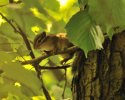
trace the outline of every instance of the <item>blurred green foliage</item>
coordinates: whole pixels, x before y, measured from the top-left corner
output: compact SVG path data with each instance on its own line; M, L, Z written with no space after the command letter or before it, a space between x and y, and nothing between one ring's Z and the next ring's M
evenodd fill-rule
M37 79L37 76L35 71L34 70L33 66L29 65L22 66L17 60L21 60L22 61L27 60L32 58L28 57L30 51L27 50L24 42L20 34L16 33L15 32L13 28L0 16L0 98L4 100L4 99L9 100L30 100L28 99L37 100L45 100L41 87L41 83L39 79ZM51 0L22 0L18 3L19 0L14 0L14 2L10 4L8 0L1 0L0 3L0 12L10 20L14 20L23 30L27 36L30 41L33 41L35 35L43 31L47 31L48 34L51 33L65 32L64 26L73 14L75 14L79 9L78 5L76 0L66 0L68 1L55 0L49 1ZM51 71L47 70L42 71L43 75L42 76L45 84L53 100L61 99L62 97L63 88L65 83L63 78L59 81L56 77ZM65 98L71 98L71 91L69 85L70 87L71 75L68 71L69 75L68 80L68 85L66 89L66 93ZM54 65L59 65L59 60L58 56L57 57L53 57L49 58L56 64ZM41 62L41 66L47 65L48 67L48 59L46 59ZM34 52L36 56L40 56L42 54L38 51L34 50ZM60 70L62 74L64 74L64 70ZM13 21L12 23L16 26L16 25ZM32 47L32 42L31 45Z
M102 45L105 37L103 33L107 33L107 35L111 38L114 33L121 31L125 28L125 22L124 24L125 16L125 1L123 0L113 1L115 0L56 0L21 0L21 2L18 0L13 0L13 3L9 3L9 0L0 0L0 12L7 18L11 20L14 25L16 25L13 20L22 28L31 43L31 47L34 38L36 34L40 33L45 30L48 34L51 33L67 32L69 40L74 44L78 46L83 49L87 57L88 51L103 48ZM33 100L46 100L40 87L41 85L40 80L38 80L35 72L33 66L29 65L22 66L18 60L24 61L25 60L32 59L28 56L30 51L27 50L24 42L21 36L13 30L13 29L0 15L0 98L4 100L4 99L9 100L29 100L29 98ZM46 86L53 100L60 100L62 95L63 89L65 83L64 78L60 79L60 78L56 76L64 76L64 70L60 70L57 72L59 73L47 70L43 70L42 75ZM72 98L71 93L70 87L72 75L70 69L68 69L67 77L68 81L66 91L65 98ZM50 59L46 59L41 62L40 65L45 66L43 65L49 66L49 60L52 60L55 65L60 65L59 61L61 57L57 56L55 57L51 57ZM40 51L33 50L33 51L37 57L41 55ZM18 82L18 85L14 84ZM53 74L57 73L58 75Z

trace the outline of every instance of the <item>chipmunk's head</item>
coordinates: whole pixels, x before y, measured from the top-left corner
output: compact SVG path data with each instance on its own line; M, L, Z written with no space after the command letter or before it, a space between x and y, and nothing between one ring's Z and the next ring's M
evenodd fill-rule
M44 42L45 42L46 38L46 32L43 32L41 33L35 36L37 37L34 38L34 42L33 45L34 49L39 49Z

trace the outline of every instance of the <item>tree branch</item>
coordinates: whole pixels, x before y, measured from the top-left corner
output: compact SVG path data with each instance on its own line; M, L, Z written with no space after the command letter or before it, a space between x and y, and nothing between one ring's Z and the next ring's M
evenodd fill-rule
M64 65L62 66L54 66L50 67L46 66L40 66L40 70L46 70L44 69L51 70L62 69L66 69L70 67L70 65Z
M28 64L40 63L42 60L54 55L62 54L67 53L74 52L78 50L79 48L77 46L73 46L65 50L56 52L52 53L54 52L51 52L48 54L43 55L37 58L35 58L31 60L29 60L22 62L23 65Z
M26 35L19 25L13 20L11 21L12 20L10 20L7 18L1 13L0 14L1 15L3 19L5 19L8 23L14 30L15 32L19 33L22 37L25 43L27 48L30 52L30 55L33 60L35 58L35 56L32 50L29 40L28 40ZM40 76L41 76L41 71L39 69L39 65L36 63L31 64L33 65L37 73L37 76L40 80L42 84L42 86L41 86L43 90L45 96L47 100L51 100L51 98L48 91L47 90L44 85L43 80ZM16 24L16 26L13 25L12 21Z
M19 33L18 29L12 24L11 20L7 19L1 12L0 14L5 21L7 21L8 24L13 28L15 32Z

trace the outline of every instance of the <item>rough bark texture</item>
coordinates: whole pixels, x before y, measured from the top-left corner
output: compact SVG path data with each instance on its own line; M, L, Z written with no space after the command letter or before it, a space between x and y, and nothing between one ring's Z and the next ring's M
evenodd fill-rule
M72 82L72 86L73 100L125 100L125 31L122 32L117 34L116 33L113 37L111 42L109 39L105 39L105 41L103 45L104 49L100 50L92 51L88 53L88 59L84 58L83 62L80 67L77 74L76 75L75 74Z

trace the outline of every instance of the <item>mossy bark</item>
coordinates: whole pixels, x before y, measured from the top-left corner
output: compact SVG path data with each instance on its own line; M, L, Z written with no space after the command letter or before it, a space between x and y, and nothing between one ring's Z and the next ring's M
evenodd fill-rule
M73 81L72 82L72 86L73 100L125 100L125 60L125 31L122 32L117 34L115 34L112 39L113 40L105 39L103 46L104 48L101 50L90 51L88 54L88 58L84 58L87 60L83 60L84 62L78 69L78 73L74 75Z

